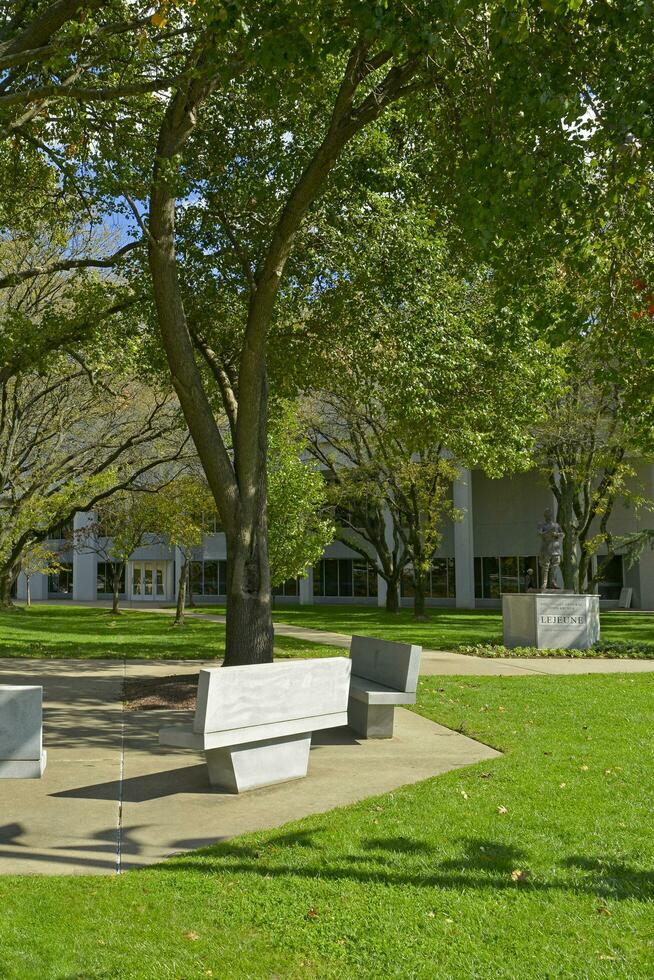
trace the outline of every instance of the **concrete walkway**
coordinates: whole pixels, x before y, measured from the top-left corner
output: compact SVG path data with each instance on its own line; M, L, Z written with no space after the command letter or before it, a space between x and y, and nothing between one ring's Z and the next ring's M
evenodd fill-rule
M345 728L315 735L308 778L234 796L211 789L202 757L191 752L158 747L158 727L181 719L180 712L122 710L122 686L125 677L146 677L197 672L203 662L11 660L0 660L0 683L43 684L45 691L44 740L49 762L42 780L2 780L0 787L0 874L114 874L160 861L169 856L247 832L276 827L293 820L387 792L461 766L498 757L497 751L403 709L397 711L395 738L383 741L359 741Z
M450 651L437 651L424 649L421 664L421 674L426 676L449 675L492 676L559 675L570 675L608 673L633 673L654 672L654 659L646 660L611 658L488 658L471 656ZM349 649L351 639L350 635L274 622L275 635L291 637L306 642L323 644ZM225 616L198 612L186 613L188 618L202 619L224 624ZM134 609L171 615L171 608L155 608L151 606L133 605Z

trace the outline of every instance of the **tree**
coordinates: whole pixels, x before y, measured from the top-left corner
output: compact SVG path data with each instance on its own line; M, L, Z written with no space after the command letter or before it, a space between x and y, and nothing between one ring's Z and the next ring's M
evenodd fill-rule
M293 406L284 406L274 419L270 430L267 472L268 490L269 552L271 584L276 587L289 579L306 574L307 567L318 561L327 545L334 539L334 524L324 513L327 500L325 484L322 476L309 459L303 459L306 443L301 434Z
M280 303L297 282L284 273L293 268L306 292L311 255L299 249L312 226L319 235L328 229L318 203L331 190L334 225L338 208L363 179L384 179L375 168L375 144L393 145L396 155L385 176L396 194L420 129L425 130L435 155L450 141L451 122L463 100L475 110L455 132L460 154L490 141L476 132L485 111L495 132L485 170L490 181L510 163L516 147L509 145L515 129L532 150L536 140L543 148L541 173L561 175L554 165L578 157L579 146L561 132L561 106L550 97L579 105L585 79L575 44L588 23L565 8L554 17L532 4L476 6L461 19L458 4L435 11L431 3L417 3L410 7L353 5L345 7L276 4L274 9L247 5L240 9L247 36L232 33L219 58L209 37L201 38L193 59L193 76L177 87L167 107L158 140L149 205L149 259L161 338L178 395L225 526L228 543L227 664L271 659L272 651L266 512L267 345ZM231 376L220 358L222 346L194 328L193 305L183 280L190 270L179 265L186 247L177 241L176 200L197 194L215 232L205 254L229 315L228 329L238 345ZM233 455L229 454L213 417L214 383L233 427ZM208 363L212 383L201 369L195 355ZM516 81L522 77L531 80L528 94Z
M23 372L0 385L0 605L11 606L11 584L25 549L47 539L51 527L71 519L78 510L88 510L117 490L130 487L147 473L168 462L175 463L182 454L186 436L180 425L177 407L167 392L155 392L135 379L104 371L94 378L87 367L65 356L52 359L48 373Z
M564 531L562 570L565 587L577 591L595 590L606 563L625 548L612 532L612 518L617 501L637 510L648 505L637 483L635 461L654 452L654 388L652 326L654 319L654 242L651 203L642 192L644 184L635 179L624 188L616 177L622 164L615 149L580 169L578 179L585 197L596 201L583 224L568 216L565 246L551 254L535 272L531 283L517 286L520 302L553 350L559 366L560 382L535 433L535 460L548 479L557 503L557 519ZM644 174L650 182L654 174L651 168Z
M652 361L645 354L640 338L641 326L639 313L638 292L631 283L622 289L614 282L608 307L602 299L601 280L572 290L576 308L568 306L568 338L557 350L563 369L562 383L537 429L535 460L547 477L557 502L557 519L565 533L561 566L565 587L577 591L595 591L606 563L629 544L611 532L611 520L617 501L635 510L651 507L636 480L635 460L654 451L654 411ZM604 550L604 559L597 561L594 575L591 569L592 558Z
M458 471L454 463L446 458L440 445L415 448L416 444L400 438L378 403L362 399L357 403L340 398L325 396L319 404L311 432L311 452L331 476L332 498L341 517L338 538L364 557L387 582L386 610L397 611L400 579L407 564L411 566L414 589L414 615L419 621L425 618L426 580L431 568L432 557L439 544L444 520L455 515L450 498L450 486ZM386 513L390 518L393 542L391 547L386 536Z
M565 587L577 591L595 591L605 564L623 548L622 540L611 533L611 518L618 499L634 510L647 506L647 498L638 489L633 455L636 445L619 386L601 384L596 364L584 359L590 352L583 343L576 352L569 351L574 363L563 389L551 404L549 415L537 431L537 462L548 478L557 503L557 519L565 533L561 569ZM606 553L604 559L598 562L595 575L591 571L592 556L604 549Z
M94 505L94 519L84 527L74 532L73 548L81 554L94 553L110 566L113 590L112 613L119 614L120 581L126 576L127 564L132 554L146 542L151 543L161 537L157 533L159 521L156 484L149 484L134 490L114 492Z
M408 563L414 579L414 607L419 619L425 615L425 583L445 519L456 517L449 492L459 464L483 468L492 476L528 467L533 439L529 431L541 414L551 388L553 359L546 346L539 342L520 307L503 307L490 270L472 265L460 273L446 242L434 233L432 216L383 199L376 201L373 241L357 250L347 272L303 312L304 331L289 360L296 372L291 382L308 390L306 422L311 434L311 453L330 471L332 501L351 511L337 530L338 537L372 563L387 585L387 610L397 610L399 581Z
M182 562L179 572L177 587L177 603L173 626L183 626L190 565L194 549L202 545L204 530L204 515L213 508L214 502L205 481L193 474L185 474L179 476L158 491L153 502L156 511L150 530L156 529L168 542L171 546L180 550L182 554Z
M20 571L24 575L26 584L26 605L31 607L31 579L34 574L41 574L46 575L55 574L61 571L62 567L59 561L60 555L50 549L42 542L37 542L23 553L20 564Z

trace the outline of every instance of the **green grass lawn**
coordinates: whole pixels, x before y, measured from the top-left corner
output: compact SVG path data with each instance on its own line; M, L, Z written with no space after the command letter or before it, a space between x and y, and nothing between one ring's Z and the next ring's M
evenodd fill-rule
M502 643L502 619L500 610L467 610L447 608L431 608L427 622L417 623L413 619L411 610L403 610L395 615L377 607L340 605L330 606L316 605L312 606L278 606L274 612L274 619L279 622L348 634L372 635L399 641L417 643L428 649L452 650L460 646ZM654 641L654 614L607 611L601 614L601 633L604 640L637 642ZM224 607L197 607L196 612L209 611L224 613Z
M0 657L114 659L200 659L223 658L226 627L213 622L189 619L183 628L171 628L172 615L128 610L115 617L107 608L79 607L63 605L35 605L29 608L19 607L12 611L0 613ZM276 657L304 657L331 656L345 652L332 647L281 637L276 639L275 652Z
M654 976L654 838L652 834L654 745L651 730L654 676L613 675L576 677L430 678L421 681L417 711L504 750L504 757L444 775L382 797L186 855L156 867L118 877L0 878L0 975L4 978L282 978L528 978L644 978Z

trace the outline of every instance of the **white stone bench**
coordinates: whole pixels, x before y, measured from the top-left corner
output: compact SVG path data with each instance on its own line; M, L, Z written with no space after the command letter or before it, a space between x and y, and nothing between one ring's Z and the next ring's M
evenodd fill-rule
M43 690L42 686L26 686L0 685L0 778L41 778L46 766L46 754L42 745L42 712Z
M353 636L350 648L352 670L348 708L348 726L359 735L368 738L389 738L393 736L394 706L415 703L422 647L369 637Z
M312 731L347 725L347 709L351 664L347 658L337 657L291 662L206 669L200 670L196 711L192 724L168 726L159 731L159 744L186 748L204 752L212 785L237 793L257 787L307 776Z

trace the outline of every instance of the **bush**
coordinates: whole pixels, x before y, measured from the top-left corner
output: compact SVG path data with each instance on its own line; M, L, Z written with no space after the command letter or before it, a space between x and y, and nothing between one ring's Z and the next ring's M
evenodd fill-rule
M509 648L499 644L479 644L472 646L459 646L456 652L468 655L492 658L535 658L550 657L573 658L606 658L629 659L654 659L654 642L604 641L600 641L588 649L564 648L540 649L533 647L519 647Z

